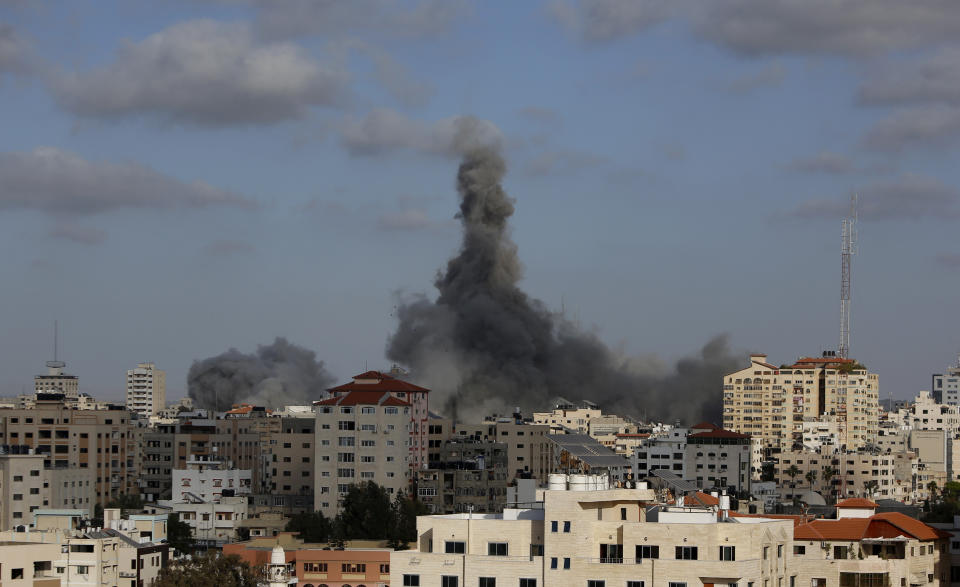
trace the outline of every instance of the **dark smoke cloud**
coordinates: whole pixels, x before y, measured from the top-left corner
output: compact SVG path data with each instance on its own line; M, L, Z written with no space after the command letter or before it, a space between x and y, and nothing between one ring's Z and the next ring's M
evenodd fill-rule
M507 234L508 220L514 211L514 202L500 186L506 165L496 148L478 148L464 155L457 177L463 237L461 249L434 282L440 294L434 303L422 295L402 301L398 308L398 328L388 341L387 355L391 360L410 366L415 378L435 391L431 402L436 409L463 420L474 420L518 405L526 411L548 409L557 396L595 401L607 411L663 419L681 418L689 423L702 418L720 419L722 374L735 370L741 362L730 356L725 336L710 341L696 356L679 361L672 369L658 367L660 362L620 356L592 334L584 332L517 287L522 271L516 247Z
M232 405L243 402L274 408L307 403L321 398L324 390L333 384L334 378L325 368L322 361L317 361L315 353L305 348L289 343L285 338L277 337L272 345L258 346L255 354L244 354L232 348L223 354L194 362L188 373L188 393L198 407L221 411L230 409Z

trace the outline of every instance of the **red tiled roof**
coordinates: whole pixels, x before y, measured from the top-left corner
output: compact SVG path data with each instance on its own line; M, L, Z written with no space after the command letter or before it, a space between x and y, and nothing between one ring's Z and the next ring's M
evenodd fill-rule
M691 429L716 430L720 428L713 424L706 422L702 422L698 424L691 427Z
M376 371L370 371L354 376L353 381L327 390L333 393L356 391L376 391L399 392L429 392L430 390L401 380L384 373ZM357 381L374 380L374 383L362 383Z
M344 406L367 405L402 406L410 406L410 403L390 395L387 391L352 391L343 395L314 402L314 405L335 405Z
M833 520L817 520L797 526L793 538L801 540L826 540L857 541L867 538L894 538L900 536L905 536L923 541L932 540L945 537L944 533L924 523L898 512L886 512L866 518L848 518Z
M747 434L743 434L728 430L718 428L710 431L692 434L688 435L688 439L705 438L727 438L746 439L751 437Z
M719 506L719 499L701 491L697 491L693 495L696 497L691 498L706 506Z
M835 507L840 508L864 508L875 509L879 508L878 504L868 499L862 498L850 498L837 503Z

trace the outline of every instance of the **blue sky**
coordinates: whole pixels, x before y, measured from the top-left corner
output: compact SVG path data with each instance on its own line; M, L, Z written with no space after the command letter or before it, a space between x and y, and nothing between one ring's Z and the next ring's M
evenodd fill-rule
M190 362L234 348L248 352L280 335L315 351L339 379L385 364L384 349L398 292L433 294L432 278L459 246L454 179L458 157L450 136L458 117L475 116L485 139L501 144L509 166L506 187L518 204L511 228L525 266L524 290L566 313L627 355L655 355L668 362L697 351L712 335L728 333L737 352L765 351L778 363L837 346L840 222L851 190L860 193L860 251L854 262L852 354L881 375L881 396L907 397L929 386L929 375L953 363L960 348L956 291L960 285L960 195L956 162L960 117L960 18L948 1L795 0L483 2L449 1L268 2L264 0L46 2L0 1L0 274L4 275L0 323L0 395L26 390L51 354L52 320L60 320L61 354L85 391L106 398L120 397L125 369L149 359L168 371L168 395L181 396Z

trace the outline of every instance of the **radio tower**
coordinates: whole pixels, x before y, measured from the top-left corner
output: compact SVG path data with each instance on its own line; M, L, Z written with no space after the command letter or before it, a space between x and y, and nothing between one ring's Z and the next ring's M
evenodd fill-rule
M848 359L850 348L850 324L851 302L851 258L856 252L856 230L855 226L857 217L857 196L854 192L851 196L850 205L850 216L842 220L842 242L841 297L840 328L840 340L838 350L839 357Z

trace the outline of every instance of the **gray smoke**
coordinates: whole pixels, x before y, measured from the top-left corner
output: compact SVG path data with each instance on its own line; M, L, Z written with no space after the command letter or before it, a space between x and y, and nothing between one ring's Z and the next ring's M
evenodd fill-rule
M720 336L707 343L696 356L681 360L670 370L654 359L625 358L590 333L584 332L517 287L522 271L516 247L507 234L508 220L514 211L514 202L500 186L506 165L496 148L481 147L466 152L457 175L463 238L460 250L434 282L440 294L434 303L422 295L401 301L397 310L398 328L388 341L387 357L410 367L417 381L436 391L431 397L432 408L462 420L476 420L493 412L504 413L515 405L527 411L549 409L556 398L588 399L599 404L606 411L665 420L680 419L690 422L701 419L720 420L722 374L735 370L740 362L729 354L726 336Z
M315 353L305 348L289 343L285 338L278 337L271 345L259 346L254 354L244 354L232 348L223 354L194 362L188 373L188 393L198 407L220 411L228 410L235 404L243 402L273 408L308 403L322 398L324 390L333 385L334 379L325 368L322 361L317 361Z

